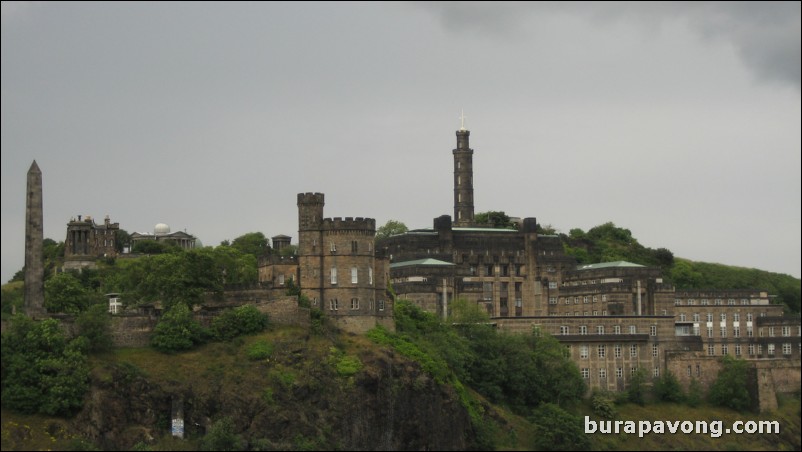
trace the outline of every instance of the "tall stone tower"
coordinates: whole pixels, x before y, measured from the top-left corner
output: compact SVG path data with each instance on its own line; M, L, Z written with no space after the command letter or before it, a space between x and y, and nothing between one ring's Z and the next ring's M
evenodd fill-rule
M322 233L321 226L323 220L324 198L324 193L298 193L297 202L299 217L299 246L298 250L299 282L303 294L315 303L322 300L323 281L324 276L322 271L323 253Z
M457 147L453 150L454 160L454 227L461 227L471 226L474 222L474 212L472 158L473 151L469 146L469 141L470 131L464 128L464 116L462 116L463 121L460 129L456 132L457 140Z
M35 160L34 160L27 174L26 209L25 261L24 306L26 315L33 316L44 312L44 274L43 251L43 207L42 184L42 174Z

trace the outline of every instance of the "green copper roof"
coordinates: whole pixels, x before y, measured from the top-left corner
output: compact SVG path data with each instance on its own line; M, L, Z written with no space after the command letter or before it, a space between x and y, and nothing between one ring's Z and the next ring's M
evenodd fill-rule
M576 269L579 270L583 270L596 269L616 267L645 267L645 266L625 261L616 261L614 262L610 262L591 264L582 265L578 265Z
M456 264L435 259L429 258L421 259L409 261L399 262L390 264L390 268L396 268L415 265L443 266L453 266Z

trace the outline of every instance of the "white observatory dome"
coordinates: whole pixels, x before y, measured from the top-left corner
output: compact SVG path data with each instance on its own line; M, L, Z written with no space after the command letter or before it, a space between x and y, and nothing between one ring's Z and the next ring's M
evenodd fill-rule
M155 225L154 230L154 234L157 235L165 235L170 233L170 226L164 223L160 223Z

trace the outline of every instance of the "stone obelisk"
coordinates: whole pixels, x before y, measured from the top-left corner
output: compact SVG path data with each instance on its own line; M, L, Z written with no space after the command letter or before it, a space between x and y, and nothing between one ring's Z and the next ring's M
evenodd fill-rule
M35 160L34 160L27 174L25 248L24 303L25 315L34 316L44 313L44 273L43 250L43 207L42 184L42 174Z

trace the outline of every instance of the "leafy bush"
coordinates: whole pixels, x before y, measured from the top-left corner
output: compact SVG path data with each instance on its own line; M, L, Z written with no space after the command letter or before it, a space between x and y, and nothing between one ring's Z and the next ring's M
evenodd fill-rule
M738 411L750 410L753 406L751 396L747 388L748 363L742 359L737 359L727 355L722 358L722 368L719 372L716 380L710 388L709 395L709 400L712 404L731 408Z
M547 403L539 406L535 411L531 419L535 426L535 440L533 445L535 450L590 450L590 442L579 417L571 414L556 405Z
M598 392L594 392L591 401L594 413L599 416L609 419L613 419L617 414L617 412L613 398L608 394Z
M110 329L111 318L106 304L97 304L91 306L77 317L76 322L78 329L80 335L87 338L90 350L97 351L108 350L112 345L112 341Z
M227 341L239 336L244 335L257 333L263 330L267 326L268 320L267 315L260 312L257 308L252 305L245 305L226 311L217 317L212 321L211 328L213 336L217 340Z
M630 380L630 385L627 391L628 400L633 403L643 406L645 402L645 392L646 390L645 385L647 378L646 370L642 368L638 368L637 370Z
M673 373L667 371L655 382L654 389L654 393L657 398L663 401L681 403L685 398L681 385Z
M702 386L700 382L694 378L692 378L689 384L688 393L686 399L687 404L692 407L696 407L700 405L703 399L704 393Z
M10 331L2 336L2 406L24 413L41 413L49 415L59 415L70 414L82 406L84 394L88 388L88 378L89 372L85 353L86 339L82 338L68 342L65 335L61 329L58 321L51 319L35 322L23 316L16 316L13 320Z
M228 451L243 450L244 442L241 436L236 434L234 421L229 417L224 417L215 421L205 436L200 441L200 450L205 451Z
M192 314L187 306L182 303L177 303L164 315L154 329L151 339L151 345L159 351L167 353L174 353L180 351L187 350L198 344L203 343L205 334L202 327L197 321L193 319Z

